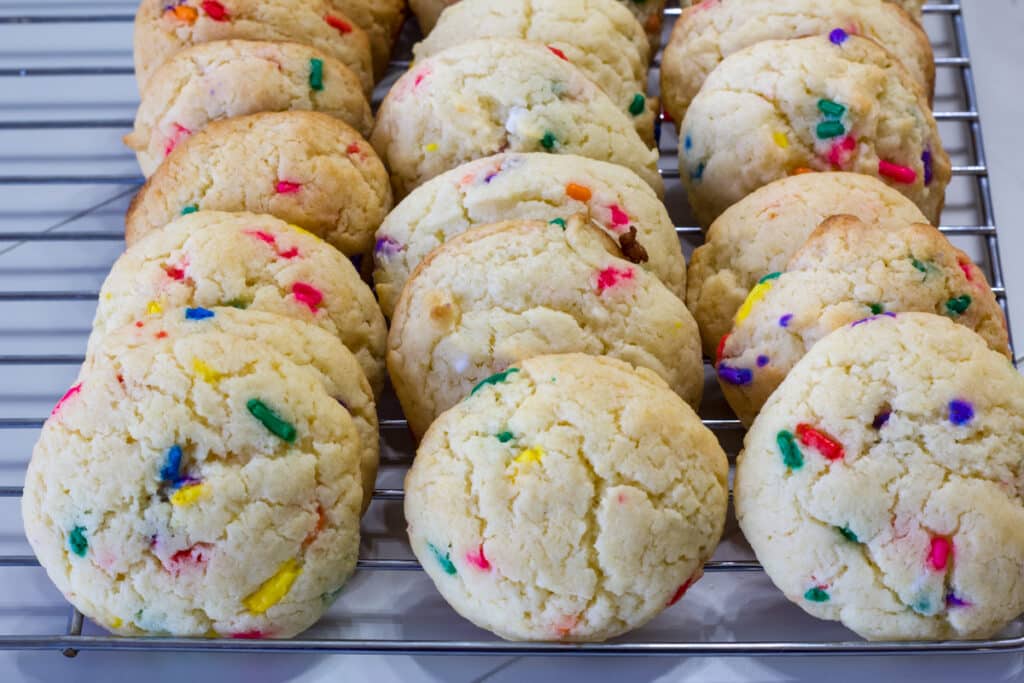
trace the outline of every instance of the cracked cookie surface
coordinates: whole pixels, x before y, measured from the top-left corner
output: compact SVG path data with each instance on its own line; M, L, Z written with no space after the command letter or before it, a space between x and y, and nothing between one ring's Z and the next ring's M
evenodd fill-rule
M981 638L992 636L1024 610L1024 584L1020 579L1024 556L1022 466L1024 459L1024 381L1003 355L990 349L980 336L946 318L924 313L905 313L839 329L814 346L792 370L753 423L737 462L734 496L739 525L771 579L790 600L815 617L839 621L865 638L880 640Z
M421 185L396 206L378 230L374 254L375 264L374 281L384 314L391 316L402 289L415 267L435 248L473 227L514 219L566 221L572 214L582 214L603 228L607 235L621 245L634 227L636 242L645 249L648 259L640 265L661 279L680 298L685 292L685 261L675 227L665 207L646 182L624 167L573 155L526 154L501 154L464 164Z
M726 456L712 433L702 425L698 416L653 372L614 359L575 354L534 357L516 365L441 416L426 434L406 479L405 511L412 549L443 596L462 616L504 638L516 640L600 641L638 627L683 595L715 548L722 533L728 496Z
M106 629L122 635L231 636L248 638L289 637L309 627L326 610L355 566L358 551L360 502L359 437L347 412L326 393L317 371L293 363L270 347L223 333L153 339L147 344L105 357L105 363L89 367L56 407L44 426L28 468L22 506L26 535L47 574L71 603Z
M422 435L433 419L468 394L478 382L520 360L541 354L579 352L611 356L656 371L683 398L696 407L700 402L704 375L696 325L684 304L653 275L619 256L606 234L577 217L571 217L565 230L556 224L532 221L512 221L479 228L461 235L430 254L415 270L398 302L388 340L388 370L413 434Z
M376 394L384 384L385 321L372 293L347 258L315 236L268 215L203 211L183 216L133 245L115 262L100 291L90 349L108 332L153 314L176 308L228 306L264 311L312 323L335 335L356 357Z

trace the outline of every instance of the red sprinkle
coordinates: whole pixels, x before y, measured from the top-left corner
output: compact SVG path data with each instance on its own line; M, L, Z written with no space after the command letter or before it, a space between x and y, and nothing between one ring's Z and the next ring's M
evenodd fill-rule
M727 341L731 333L725 333L721 338L718 344L716 352L716 364L721 362L724 353L724 349Z
M567 57L562 50L559 49L550 45L547 45L547 48L555 55L561 59L565 61L569 61Z
M192 131L177 123L173 123L174 131L165 144L164 155L167 156L173 151L183 138L192 134Z
M931 539L928 559L930 566L937 571L942 571L946 569L948 561L953 549L952 543L949 539L942 537L935 537Z
M844 458L844 450L842 445L832 437L816 429L810 425L805 423L799 423L796 428L797 435L803 445L814 448L820 452L824 457L830 460L837 460Z
M676 604L685 594L694 582L693 577L685 581L676 591L667 603L666 607Z
M898 183L907 184L911 184L915 182L917 175L915 171L908 167L898 165L885 160L879 160L878 167L878 171L881 176L888 178Z
M164 568L169 572L176 576L182 571L191 567L201 566L208 562L211 545L204 543L198 543L188 548L177 552L170 556L164 563Z
M331 15L325 15L324 19L328 25L337 30L343 35L352 32L352 27L349 23L338 17Z
M51 411L51 415L55 415L68 400L80 392L82 386L80 382L67 390Z
M483 571L490 571L492 567L485 555L482 543L476 550L468 552L466 555L466 561L472 565Z
M629 221L629 215L618 206L614 204L610 206L611 219L614 226L621 226L628 225Z
M165 331L161 330L155 334L155 338L160 339L166 338L169 334Z
M842 167L849 160L850 154L856 147L856 139L851 135L847 135L833 145L828 152L828 160L833 166Z
M179 266L166 266L165 271L168 277L174 280L179 281L184 279L185 273L184 268Z
M293 246L289 249L283 252L279 251L278 254L281 258L291 259L299 255L299 251L298 248Z
M144 322L140 320L139 320L135 322L135 326L138 328L142 328L144 326Z
M324 528L327 521L326 515L322 506L318 504L317 509L317 522L314 528L307 536L304 540L302 545L305 547L312 543Z
M302 188L301 184L289 181L284 181L282 180L277 182L276 187L276 192L280 194L292 194L297 192Z
M606 290L623 282L632 280L634 276L633 269L619 269L614 266L610 266L599 272L597 279L597 284L598 292L602 293Z
M958 261L959 266L968 281L973 281L973 280L969 263L962 261Z
M297 282L292 285L292 293L297 300L309 307L314 314L324 298L322 292L308 283Z
M221 3L216 0L203 0L201 7L208 16L215 21L221 22L228 21L230 18L226 9Z
M234 639L261 639L265 637L264 633L258 630L253 630L249 631L236 633L231 634L230 637Z
M353 142L348 145L346 149L346 153L350 155L353 154L357 154L361 153L361 148L357 143Z
M260 230L245 230L244 234L252 236L270 245L276 245L276 239L274 235Z

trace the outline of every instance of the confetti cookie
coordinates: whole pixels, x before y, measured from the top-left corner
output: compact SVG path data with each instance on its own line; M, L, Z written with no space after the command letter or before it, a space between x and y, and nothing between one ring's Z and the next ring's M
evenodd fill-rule
M417 60L431 56L447 48L477 39L490 38L519 38L545 44L554 54L570 62L607 93L633 120L640 134L650 146L654 144L655 107L650 105L646 96L650 48L643 30L629 11L616 0L507 0L498 4L487 0L463 0L445 12L430 35L413 48Z
M534 357L512 367L440 417L428 430L405 482L405 513L412 550L441 593L456 611L475 624L509 640L601 641L641 626L677 600L700 575L703 563L712 555L723 530L728 494L726 457L716 439L695 414L655 373L611 358L570 354Z
M542 45L515 39L488 39L464 43L420 61L398 80L380 106L371 141L390 171L395 192L402 197L422 183L465 162L504 151L575 154L629 167L661 194L664 188L657 167L658 152L644 144L628 115L577 68Z
M513 219L531 219L563 223L570 215L580 213L602 228L624 250L634 255L643 267L656 276L681 298L685 289L685 262L673 222L655 192L628 168L571 155L525 154L501 154L465 164L441 175L418 187L389 214L376 235L374 280L383 311L390 318L399 295L413 269L434 248L473 227Z
M406 0L334 0L342 12L367 33L373 59L374 73L377 79L383 77L388 65L394 45L405 19L406 13Z
M686 301L700 328L704 353L712 358L722 336L731 329L733 317L751 290L764 275L783 270L789 260L815 228L829 216L837 214L854 215L869 224L885 228L901 228L913 223L927 223L926 219L916 205L899 192L874 177L853 173L827 172L789 176L765 185L730 207L715 220L707 232L705 244L693 251L687 277Z
M934 59L928 36L908 14L893 4L877 0L719 0L713 3L703 3L685 10L677 21L661 61L661 90L664 108L675 121L683 121L688 106L711 71L727 56L763 40L793 38L828 33L839 26L847 32L872 39L896 56L930 100L934 84Z
M827 218L793 257L784 272L768 274L756 284L736 314L731 332L722 338L716 356L716 370L726 398L743 423L749 424L767 399L807 350L835 329L873 315L912 311L942 314L978 333L995 350L1010 357L1005 318L981 270L934 227L920 223L896 228L867 225L851 215Z
M347 258L316 237L269 215L204 211L182 217L136 243L115 262L101 290L89 349L110 331L151 315L178 308L227 306L264 311L312 323L335 335L355 356L377 395L384 383L385 321L372 293Z
M312 232L350 256L370 251L376 230L393 204L387 171L368 143L347 124L327 114L305 110L257 114L211 122L205 129L183 140L149 179L131 203L126 218L126 240L130 244L183 214L196 210L247 211L270 214Z
M655 52L660 44L662 20L666 0L620 0L620 4L625 5L632 13L646 32L648 37L650 54ZM410 5L424 34L428 34L433 31L444 9L449 6L455 4L459 0L409 0Z
M182 140L205 128L210 121L255 113L292 110L314 110L335 116L365 135L369 134L374 119L356 75L342 63L311 47L295 43L278 43L232 40L201 44L176 53L156 71L143 92L133 131L123 139L136 153L144 174L148 177Z
M104 336L93 349L84 372L89 374L91 365L106 364L127 351L163 338L179 339L186 336L223 333L267 345L298 365L310 366L319 372L322 383L328 394L349 412L360 441L360 467L363 490L363 511L369 505L374 489L379 460L379 429L373 392L355 356L333 335L316 326L300 320L255 310L241 310L229 307L202 308L194 307L145 316ZM222 376L220 369L209 362L199 358L192 366L193 374L205 380L216 381Z
M175 53L191 45L231 39L303 43L314 47L345 64L358 76L365 94L369 96L373 87L373 68L370 41L366 33L345 14L344 8L348 3L337 0L180 0L169 4L164 0L142 0L135 18L134 35L134 61L136 78L140 91L144 91L150 77L158 67Z
M706 227L732 204L770 181L808 170L845 170L879 177L916 203L930 221L937 224L952 169L925 97L898 60L869 39L849 35L841 28L825 36L765 41L726 57L708 78L686 112L680 135L680 175L696 217Z
M909 312L893 318L883 316L833 332L807 353L769 400L747 435L737 466L734 495L739 526L772 580L791 601L818 618L838 620L864 638L881 640L982 638L992 636L1024 610L1024 588L1019 571L1024 562L1024 506L1021 501L1021 472L1024 461L1024 381L1002 354L992 351L979 336L941 316Z
M389 335L387 363L393 385L414 435L421 436L432 421L489 377L526 358L549 353L580 352L612 356L655 371L690 405L699 405L703 386L703 367L696 325L684 304L652 274L620 256L612 241L603 232L575 215L564 226L538 221L513 221L487 226L462 234L427 256L414 271L398 301Z
M121 635L229 636L238 638L289 637L311 626L324 612L355 567L358 552L360 504L359 436L347 411L326 393L318 372L291 362L268 346L226 333L161 338L108 356L85 371L45 423L27 471L22 507L26 536L51 579L72 604L105 628ZM197 366L216 368L216 377L195 370Z

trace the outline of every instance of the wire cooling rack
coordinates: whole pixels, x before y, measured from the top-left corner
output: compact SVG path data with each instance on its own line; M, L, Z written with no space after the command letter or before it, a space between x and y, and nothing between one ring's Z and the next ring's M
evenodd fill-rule
M773 589L730 518L721 548L705 568L707 575L681 603L643 628L611 643L573 645L504 643L458 618L434 591L404 542L401 480L414 452L396 402L387 394L381 404L382 470L365 524L358 571L328 615L301 638L288 641L112 637L91 625L56 592L32 555L21 530L19 501L25 466L44 417L78 371L101 280L122 247L122 218L126 203L142 181L133 158L118 139L130 129L137 101L131 67L132 0L95 0L87 5L68 0L1 0L0 5L0 444L0 590L0 649L58 650L71 657L83 650L210 651L351 653L543 655L761 655L969 653L1024 650L1024 624L1016 623L1000 638L972 642L872 643L860 641L839 625L812 620ZM941 229L985 267L996 295L1006 311L1005 293L969 52L959 3L926 5L925 23L937 55L936 119L955 166ZM660 144L668 205L687 251L701 242L678 181L675 133L666 123ZM724 405L709 369L703 418L732 456L738 451L743 430ZM389 76L377 90L377 100L408 64L409 46L417 38L411 21L401 40ZM668 8L666 34L680 9ZM651 75L652 92L657 92L657 71Z

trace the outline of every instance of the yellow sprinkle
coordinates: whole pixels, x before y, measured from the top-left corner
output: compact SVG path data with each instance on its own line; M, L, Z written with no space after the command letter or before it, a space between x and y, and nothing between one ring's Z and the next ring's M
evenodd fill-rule
M207 383L215 383L222 375L199 358L194 358L193 365L194 372L203 378Z
M206 491L206 484L193 484L185 486L175 491L170 497L170 502L175 506L184 507L192 505L205 495Z
M288 592L302 570L294 559L290 559L283 564L275 575L266 580L258 589L243 600L244 606L252 613L261 614L280 601Z
M734 319L734 324L738 325L744 321L750 313L754 305L764 298L767 293L772 287L774 281L767 281L758 284L750 291L746 299L737 312Z
M204 634L203 638L214 639L221 637L217 632L217 631L211 628Z
M772 137L777 146L783 149L788 148L789 144L787 136L781 132L774 132Z
M425 144L424 149L428 152L435 152L437 151L439 147L437 143L430 143L426 145Z
M123 620L118 617L113 617L110 621L111 627L115 629L120 628L123 624Z
M512 464L516 466L510 476L514 483L519 473L532 463L539 463L545 454L543 449L538 447L533 447L522 450L518 456L514 459Z
M113 294L109 292L108 292L104 294L104 298L105 300L109 300L113 299Z
M146 310L147 314L151 315L160 314L163 310L161 304L155 301L150 301L147 306Z
M307 230L294 224L290 224L290 227L294 230L302 234L319 239L320 238Z

